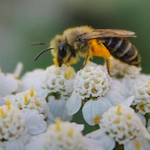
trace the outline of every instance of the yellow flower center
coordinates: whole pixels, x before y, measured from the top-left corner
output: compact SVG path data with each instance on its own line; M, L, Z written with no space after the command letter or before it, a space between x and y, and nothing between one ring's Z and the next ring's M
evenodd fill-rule
M62 130L61 129L61 121L58 117L56 120L56 126L55 130L58 131Z
M28 95L26 93L24 96L24 101L25 105L28 105L29 104Z
M11 106L11 104L9 98L7 100L7 109L10 110Z
M70 79L71 76L73 72L73 69L71 67L68 72L65 76L66 79Z
M117 118L114 122L115 124L119 124L120 122L119 118L118 120Z
M97 124L100 122L101 118L101 117L102 116L98 115L94 117L93 121L96 125Z
M131 115L127 115L127 119L131 120L132 118L132 116Z
M32 85L30 92L30 96L33 97L34 95L34 87Z
M74 130L72 129L68 132L68 135L71 139L73 136Z
M141 143L137 140L136 139L135 144L136 149L140 149L141 147Z
M121 115L121 105L119 103L117 106L117 114L120 115Z
M4 111L3 108L0 108L0 114L3 119L4 117L5 119L6 115Z

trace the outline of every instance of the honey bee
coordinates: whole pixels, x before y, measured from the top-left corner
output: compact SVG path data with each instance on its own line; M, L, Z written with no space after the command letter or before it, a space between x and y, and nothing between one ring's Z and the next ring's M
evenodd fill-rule
M37 60L41 54L42 54L47 51L51 51L56 66L62 66L62 64L70 65L76 63L80 60L81 57L85 58L85 60L83 66L84 67L90 59L94 56L96 56L103 57L106 61L108 73L110 74L110 57L112 56L117 59L124 63L138 67L140 66L141 57L140 56L137 50L134 45L132 45L130 41L126 38L131 37L135 37L135 33L131 31L114 29L93 29L92 27L86 26L82 26L80 27L70 28L64 31L62 35L57 35L52 39L48 48L42 51L36 56L35 60ZM35 43L37 44L32 44L35 45L44 45L44 43Z

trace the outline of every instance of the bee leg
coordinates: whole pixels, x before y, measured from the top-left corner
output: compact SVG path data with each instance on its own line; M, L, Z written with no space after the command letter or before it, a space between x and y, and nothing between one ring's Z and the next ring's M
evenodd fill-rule
M84 68L89 61L93 55L93 54L92 50L90 50L83 64L82 69Z
M111 77L111 71L110 73L111 65L110 58L108 58L107 60L106 58L106 64L108 73Z

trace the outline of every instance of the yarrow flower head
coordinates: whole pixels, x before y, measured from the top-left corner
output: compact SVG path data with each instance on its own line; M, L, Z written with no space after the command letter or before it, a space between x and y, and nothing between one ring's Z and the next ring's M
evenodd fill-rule
M5 99L6 102L10 97L11 101L11 104L15 106L19 109L21 110L23 109L27 109L31 110L36 109L40 114L44 114L45 116L46 112L46 104L47 106L46 100L39 95L34 89L34 88L33 86L30 90L16 94L17 95L11 96L9 97L8 95Z
M146 130L146 129L139 118L134 111L134 110L126 106L118 104L116 107L111 107L107 112L103 114L100 124L100 129L91 134L91 136L89 133L89 136L94 137L92 138L99 136L99 140L100 139L104 138L101 136L105 136L107 140L109 139L110 142L108 146L108 144L106 140L105 141L103 140L104 147L108 149L111 147L112 150L115 146L115 142L116 142L120 145L124 145L125 150L129 149L129 147L134 150L139 149L144 150L148 150L143 148L147 147L147 149L150 145L150 136ZM145 144L147 144L148 145L143 145L143 140L145 140ZM130 145L134 146L132 147L128 146Z
M27 141L25 137L27 136L27 131L25 123L22 115L20 111L15 107L9 104L11 103L9 101L7 105L0 106L0 147L4 148L5 150L6 146L8 149L12 149L17 148L17 144L18 146L20 141L20 146L25 147L24 145ZM12 145L13 147L11 147L11 143L15 143Z
M62 122L58 119L57 119L55 124L50 125L47 131L47 132L37 139L31 142L27 147L28 150L39 150L37 149L44 150L48 150L46 149L52 150L56 150L54 149L61 150L90 150L94 149L97 150L101 150L103 149L101 143L99 143L96 141L94 141L84 137L81 132L83 129L83 125L79 125L72 123L66 122ZM38 143L40 144L35 144ZM37 142L38 141L40 142Z
M72 85L73 85L73 81L75 77L75 72L73 68L71 67L70 67L63 65L62 67L58 67L52 66L47 68L46 73L42 86L42 88L47 90L47 96L53 96L58 99L61 98L67 99L69 97L73 90Z
M31 135L35 135L45 132L47 128L46 117L47 119L47 104L46 100L42 97L35 91L33 87L32 86L31 90L26 91L21 93L19 93L13 96L7 96L5 99L6 102L10 100L11 104L15 106L19 109L20 109L24 118L26 125L28 129L28 131Z
M9 104L7 106L5 105L1 106L0 109L0 130L1 128L0 133L0 140L1 142L6 141L8 141L20 138L20 136L22 136L26 131L26 127L21 113L18 109L13 106Z
M95 67L91 66L87 67L83 68L85 69L79 71L76 76L76 78L74 84L74 92L78 93L83 100L87 98L87 99L92 98L96 98L100 96L103 96L109 91L111 83L111 80L107 72L103 67L99 66Z
M50 115L53 116L54 120L53 120L54 122L55 118L59 117L63 120L71 120L72 116L68 116L68 114L66 108L66 102L70 96L73 91L73 84L76 72L75 74L75 72L73 68L69 66L63 65L62 67L58 67L54 66L48 67L46 70L45 77L44 75L42 86L41 84L42 90L47 91L47 98ZM51 120L50 121L51 123Z
M126 99L127 95L127 90L120 82L116 80L112 80L107 71L104 67L98 65L94 66L92 65L88 65L88 66L81 70L77 72L77 73L74 84L74 90L72 94L67 103L68 112L70 115L74 114L79 111L79 110L83 104L83 108L82 110L84 119L85 119L88 124L93 125L98 124L100 120L102 114L106 111L113 105L116 105L120 100L120 102Z
M150 113L150 81L148 82L144 82L144 83L139 85L134 88L133 92L133 96L135 97L132 105L136 107L134 108L140 113L143 115L147 114L145 113Z

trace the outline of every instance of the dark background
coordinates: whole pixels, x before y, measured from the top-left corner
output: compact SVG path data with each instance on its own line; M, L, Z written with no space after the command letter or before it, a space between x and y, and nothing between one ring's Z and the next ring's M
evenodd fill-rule
M84 25L89 25L95 28L116 28L132 30L136 32L138 38L132 38L131 40L133 44L135 44L142 56L142 64L143 72L150 73L150 66L149 68L150 60L150 43L149 39L150 33L150 1L146 0L142 1L143 0L0 0L0 65L3 71L7 72L11 72L15 67L16 63L19 61L23 62L24 66L24 71L29 71L35 68L45 68L52 64L51 55L47 53L35 63L33 59L36 54L45 47L44 46L38 47L30 47L30 43L41 41L49 42L56 34L60 34L64 30L69 27ZM99 59L95 59L93 60L99 61ZM79 68L79 65L75 66Z

